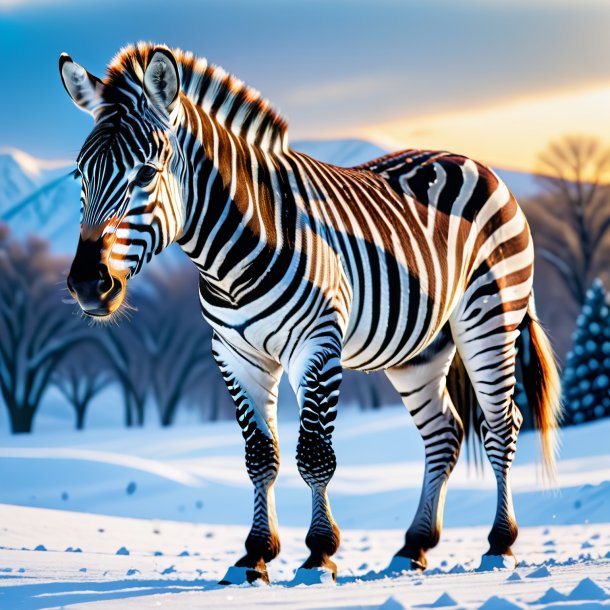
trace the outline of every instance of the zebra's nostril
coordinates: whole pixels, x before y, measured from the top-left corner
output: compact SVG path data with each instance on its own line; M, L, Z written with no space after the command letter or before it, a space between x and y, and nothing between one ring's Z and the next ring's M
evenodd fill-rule
M70 293L74 294L75 292L74 282L73 281L71 276L69 274L66 281L67 287Z
M113 285L113 280L110 274L109 274L107 266L103 264L99 266L98 272L100 278L97 283L97 289L99 294L102 295L108 292L112 289Z

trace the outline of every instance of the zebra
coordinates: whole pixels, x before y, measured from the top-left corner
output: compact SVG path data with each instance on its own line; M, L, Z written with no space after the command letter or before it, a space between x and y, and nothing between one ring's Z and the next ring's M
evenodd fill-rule
M547 470L553 472L560 407L558 376L549 342L537 318L532 292L533 246L528 224L513 195L492 170L469 158L444 151L404 150L349 169L324 163L289 148L286 121L260 94L233 76L189 52L143 42L120 50L100 80L63 53L59 61L61 79L74 104L94 117L94 126L77 157L77 171L82 180L80 238L66 284L85 314L102 319L112 318L123 304L127 281L164 248L176 241L198 269L201 311L213 330L212 351L236 408L236 417L244 438L246 468L254 488L254 519L245 543L246 554L229 568L221 584L269 582L267 565L281 551L273 490L280 463L276 416L279 378L286 372L300 408L297 466L312 495L312 516L305 542L311 554L294 575L294 583L336 581L337 566L332 559L340 544L340 533L332 514L326 489L337 466L332 441L343 368L385 372L408 409L425 443L425 471L419 506L401 547L389 562L388 573L426 569L426 552L437 544L441 533L446 486L466 435L479 436L497 480L497 509L480 569L516 567L512 546L517 536L509 474L523 417L513 401L516 369L520 365Z

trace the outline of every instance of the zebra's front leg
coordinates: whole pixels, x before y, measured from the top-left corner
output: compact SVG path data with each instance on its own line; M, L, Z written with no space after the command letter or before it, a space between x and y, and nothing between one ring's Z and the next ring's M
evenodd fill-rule
M236 407L236 416L245 440L245 458L247 470L254 487L254 512L252 526L245 543L246 554L229 569L220 584L238 584L260 582L269 582L266 564L279 554L280 548L273 486L279 470L279 455L276 419L277 389L281 372L278 365L269 361L253 363L251 353L245 359L231 347L215 336L213 340L213 353Z
M340 542L339 530L333 519L327 494L327 486L336 469L336 457L331 443L342 372L340 357L334 350L324 350L307 358L305 366L298 366L299 371L295 375L294 368L288 372L300 406L300 428L297 449L297 464L300 474L312 491L312 520L306 539L306 544L310 551L309 557L297 571L293 584L312 584L335 581L337 568L331 557L338 549Z

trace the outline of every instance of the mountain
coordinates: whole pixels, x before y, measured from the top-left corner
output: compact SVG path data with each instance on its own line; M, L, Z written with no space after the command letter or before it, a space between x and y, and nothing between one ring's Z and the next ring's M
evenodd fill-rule
M292 148L308 155L318 160L328 163L345 167L358 165L384 155L389 152L366 140L350 139L328 140L320 140L302 140L291 144Z
M0 222L8 223L13 234L20 238L33 235L46 239L51 243L52 250L57 253L70 254L74 252L78 235L80 199L80 182L72 177L73 162L60 160L50 161L35 159L22 151L14 149L0 148ZM383 155L389 152L370 142L356 139L334 140L305 140L294 142L293 148L322 161L342 166L354 166ZM540 190L535 176L524 172L496 169L498 173L518 199L536 195Z
M65 253L74 251L79 226L80 185L72 175L73 163L66 161L45 161L36 159L19 150L11 149L0 149L0 221L8 224L13 234L21 238L33 235L46 239L51 243L52 250L59 253Z

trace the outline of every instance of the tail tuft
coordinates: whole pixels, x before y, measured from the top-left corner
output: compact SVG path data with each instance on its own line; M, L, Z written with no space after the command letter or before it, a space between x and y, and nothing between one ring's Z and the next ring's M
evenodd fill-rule
M559 445L558 440L558 430L562 414L560 390L560 381L551 344L540 323L537 319L532 305L530 305L519 340L519 355L522 369L523 385L533 419L535 428L540 432L543 463L546 475L552 484L556 478L555 460Z

